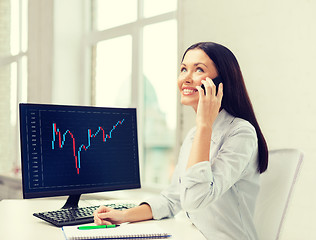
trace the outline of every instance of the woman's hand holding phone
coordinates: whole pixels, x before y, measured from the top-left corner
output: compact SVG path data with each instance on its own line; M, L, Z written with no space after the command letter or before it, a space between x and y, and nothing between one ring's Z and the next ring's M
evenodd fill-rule
M199 99L197 108L196 113L196 123L197 127L190 154L189 159L187 164L187 168L189 168L197 163L204 161L209 161L210 145L211 138L212 132L212 127L215 120L218 115L223 95L223 85L224 84L220 83L218 89L218 93L216 93L216 86L210 78L205 78L207 79L201 81L205 88L205 93L201 86L196 87L199 93Z
M199 101L197 109L197 117L196 119L197 127L201 126L210 128L211 129L214 122L219 112L223 95L223 84L219 82L218 88L218 92L216 86L212 80L213 79L211 79L207 77L206 79L201 81L204 86L205 90L205 92L200 86L196 87L199 92Z
M219 84L222 83L222 80L220 76L218 76L213 79L212 80L216 87L216 95L218 91ZM205 90L205 86L202 84L201 86L204 91L204 94L206 94Z

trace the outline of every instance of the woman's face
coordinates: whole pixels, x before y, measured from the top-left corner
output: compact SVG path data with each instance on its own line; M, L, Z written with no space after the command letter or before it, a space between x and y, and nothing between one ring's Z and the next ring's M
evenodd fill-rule
M180 68L180 73L178 79L178 86L180 91L181 97L181 102L183 105L192 106L196 112L197 108L199 99L199 93L195 87L202 85L201 80L205 80L207 76L213 80L218 74L214 63L203 50L199 49L192 49L187 52L184 58Z

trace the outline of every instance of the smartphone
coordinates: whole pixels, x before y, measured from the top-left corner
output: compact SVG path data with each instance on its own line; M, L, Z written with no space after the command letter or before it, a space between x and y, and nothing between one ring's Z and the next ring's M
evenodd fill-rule
M221 77L219 76L218 76L213 79L212 80L216 87L216 93L217 95L219 85L222 81ZM202 83L201 87L204 91L205 96L206 95L205 88L203 84Z

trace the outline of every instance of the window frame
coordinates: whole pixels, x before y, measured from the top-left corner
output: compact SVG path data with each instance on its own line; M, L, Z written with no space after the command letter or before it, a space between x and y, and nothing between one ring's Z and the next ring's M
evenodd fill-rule
M146 18L144 16L144 0L138 0L137 15L136 21L100 31L95 30L93 26L92 16L93 8L91 4L90 13L91 14L90 21L91 21L90 25L91 29L86 38L87 49L89 49L91 58L90 57L91 62L89 64L91 67L90 71L91 81L90 101L92 105L96 104L95 90L96 84L95 77L92 69L95 64L93 59L95 59L95 49L98 42L128 35L131 35L132 39L132 64L131 87L132 85L131 94L131 103L129 107L136 107L139 109L144 109L144 105L143 98L144 94L143 73L143 31L144 27L150 25L172 20L176 20L178 25L178 2L176 10ZM143 173L144 147L143 137L138 137L139 148L140 168L141 177L143 178L144 174ZM164 186L143 183L144 188L151 190L161 190ZM144 120L141 111L137 111L138 123L139 126L144 126ZM145 131L141 128L138 128L138 135L143 136ZM179 131L177 125L176 130L176 135ZM179 146L175 146L176 151ZM178 34L176 34L177 38L178 43Z
M11 69L13 64L15 64L16 78L15 77L16 82L14 83L15 89L8 89L8 92L11 98L12 98L11 94L13 90L15 97L14 101L10 102L10 118L12 118L12 110L14 110L13 119L12 119L9 127L12 127L14 136L11 143L7 143L19 146L19 140L20 142L19 133L19 123L18 104L22 101L27 101L27 95L28 97L27 89L23 89L22 86L27 86L28 82L28 76L23 76L23 59L26 59L26 68L28 68L29 57L28 50L28 46L23 46L23 33L26 33L25 40L27 44L28 40L28 26L23 25L23 20L28 19L29 13L29 0L25 4L24 0L18 0L18 9L15 10L18 12L17 18L18 16L18 37L19 35L18 44L18 51L9 55L3 56L0 55L0 67L10 66ZM11 152L12 156L8 165L12 165L12 169L0 169L0 172L14 171L14 173L18 173L20 168L20 152L18 146L16 151ZM10 75L10 81L12 87L12 75ZM25 78L26 83L22 82ZM10 16L12 13L12 9L11 9ZM14 121L14 124L12 124L12 120ZM24 7L23 9L22 4ZM25 12L22 11L25 10Z

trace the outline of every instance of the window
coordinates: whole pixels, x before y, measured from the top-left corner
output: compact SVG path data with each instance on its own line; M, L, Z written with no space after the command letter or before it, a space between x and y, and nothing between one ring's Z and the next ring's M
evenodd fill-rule
M19 145L18 143L19 137L17 129L18 122L18 118L17 114L18 110L18 103L27 99L27 22L28 24L27 16L28 0L0 0L0 82L1 86L0 91L0 127L1 131L0 142L0 154L1 158L0 165L0 172L8 172L15 168L17 169L20 164L18 153Z
M131 102L131 75L132 71L131 67L132 55L132 39L130 34L123 36L107 40L101 41L96 44L95 75L95 101L97 105L101 105L105 104L111 106L129 106ZM121 53L118 54L118 48Z
M100 0L91 0L92 18L92 29L89 43L92 47L92 70L92 103L98 106L138 107L138 117L139 149L140 155L142 179L143 185L155 186L164 185L169 182L176 156L174 152L176 137L176 114L177 45L177 20L176 16L177 0L165 0L161 1L147 0L124 0L120 1Z

